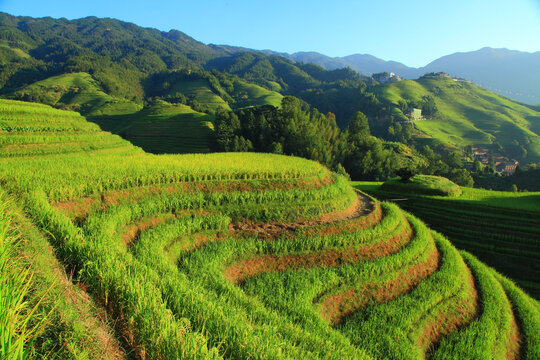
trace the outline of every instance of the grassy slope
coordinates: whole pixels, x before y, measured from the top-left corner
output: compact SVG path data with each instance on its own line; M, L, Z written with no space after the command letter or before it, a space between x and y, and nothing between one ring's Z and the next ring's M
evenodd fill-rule
M105 129L118 134L149 152L156 153L202 153L210 151L210 140L213 127L213 116L194 111L188 106L180 105L155 104L149 108L141 109L140 105L128 101L116 99L105 93L99 84L88 73L71 73L52 77L32 84L15 93L19 97L28 96L32 99L37 98L42 102L52 105L72 105L76 104L80 105L80 112L88 116ZM220 106L229 107L222 99L211 91L207 84L200 82L186 82L178 85L176 90L195 97L198 102L213 108Z
M210 108L214 110L218 109L220 106L230 111L230 106L218 95L211 90L210 85L207 80L198 80L194 81L186 81L175 83L171 90L171 94L172 93L180 92L190 99L196 100L197 102Z
M440 118L417 122L416 127L427 135L436 139L443 143L461 147L468 145L485 145L490 144L495 140L501 143L505 149L512 149L512 140L517 140L521 144L525 146L528 152L527 161L540 161L540 112L501 96L497 95L470 83L458 82L445 78L430 79L408 80L378 86L375 91L381 98L397 106L399 98L420 102L423 96L430 95L434 96L440 114ZM402 112L395 107L394 112L397 117L403 119Z
M120 135L149 152L156 153L203 153L210 152L211 146L214 116L198 112L185 105L176 105L160 102L135 113L112 116L94 116L90 118L106 130ZM233 104L233 108L239 108L262 105L280 106L283 95L237 79L234 83L234 90L230 95L238 101ZM180 92L202 105L214 110L223 107L230 110L229 105L220 97L211 90L210 86L206 80L184 81L173 86L171 93Z
M0 47L1 51L0 60L0 64L7 64L13 61L16 61L22 59L30 58L30 55L25 51L18 48L10 47L8 43L4 41L0 41Z
M11 158L19 158L27 156L53 155L60 154L95 152L133 153L141 150L118 136L104 132L95 124L89 122L77 112L57 110L46 105L9 100L0 100L0 157Z
M183 94L189 99L195 100L200 104L206 106L211 109L215 110L220 107L230 110L231 107L236 109L246 107L264 105L280 106L283 97L280 93L266 89L258 85L249 83L238 79L233 81L233 90L229 95L236 101L232 104L227 104L219 95L212 91L211 87L207 80L191 80L179 82L174 84L169 92L172 94L179 92Z
M517 193L479 189L463 187L463 193L460 197L460 200L469 203L514 209L519 210L540 211L540 192L527 192Z
M509 276L536 298L540 298L540 248L537 243L540 238L540 192L516 193L485 190L462 187L462 194L453 198L438 196L415 196L411 193L388 192L381 188L382 182L353 182L354 186L382 199L407 198L398 202L401 206L419 217L433 228L448 236L456 246L471 252L501 272Z
M455 197L461 195L462 191L460 186L443 177L424 175L416 175L410 179L406 184L396 179L385 182L383 187L385 191L410 193L420 195L434 195Z
M132 112L140 109L140 105L124 100L116 99L106 93L97 81L88 73L81 72L79 73L68 73L48 78L34 83L16 91L14 95L18 98L24 98L36 100L51 105L80 105L80 112L87 115L100 115L105 114L110 115L120 113Z
M203 153L210 152L214 117L206 114L197 112L185 105L173 105L164 103L155 103L151 106L133 114L112 116L95 117L91 119L104 129L120 135L148 152L155 153Z
M29 293L25 300L31 299L30 304L36 299L41 300L33 318L45 320L45 326L41 325L35 347L38 353L46 353L48 358L97 359L119 359L124 358L125 354L114 334L113 324L109 324L107 319L99 315L104 311L86 292L71 281L72 274L68 274L63 266L55 256L54 250L49 242L50 238L38 228L19 206L16 199L7 197L0 188L0 202L5 202L8 208L7 214L11 219L11 230L20 243L16 248L16 260L20 272L28 271L32 274L30 278L31 285Z
M81 105L75 109L88 116L106 130L118 134L149 152L156 153L205 153L210 151L214 117L194 110L184 105L153 104L149 108L141 109L140 105L124 100L118 100L105 93L99 84L88 73L71 73L52 77L32 84L16 92L16 97L35 100L52 105ZM241 80L236 80L231 95L236 101L235 108L263 105L280 106L282 95L278 93ZM202 105L214 110L221 107L231 110L230 106L218 95L214 93L206 80L177 82L171 89L171 93L179 92Z
M231 96L237 101L234 105L235 108L239 108L251 106L266 105L271 105L277 107L281 106L282 95L277 92L269 90L254 84L250 84L240 80L234 81L234 90Z

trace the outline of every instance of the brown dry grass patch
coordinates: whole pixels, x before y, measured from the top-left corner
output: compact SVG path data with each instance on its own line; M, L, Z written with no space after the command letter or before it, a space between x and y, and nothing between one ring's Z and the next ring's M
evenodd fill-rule
M344 210L329 213L322 216L317 220L309 220L297 222L271 222L263 223L251 221L249 222L239 222L230 226L230 232L234 234L243 233L248 235L257 236L264 239L271 239L285 235L291 236L301 227L306 234L312 232L318 233L325 230L320 229L310 230L311 227L329 224L334 225L335 229L328 228L328 234L337 233L339 232L338 228L357 227L365 225L366 228L369 224L378 222L382 217L382 211L378 205L374 205L369 197L359 193L351 206ZM364 218L353 224L347 224L350 220Z
M159 216L144 219L134 224L128 226L122 234L122 242L125 246L129 246L140 234L140 233L146 229L163 223L168 220L172 219L176 217L176 215L171 213L163 214Z
M470 294L470 297L457 302L453 306L453 311L447 312L440 312L433 320L426 322L422 330L422 334L417 341L417 346L426 352L431 348L432 350L443 336L458 330L469 323L473 318L477 316L478 308L478 293L476 289L474 278L468 266L466 273L467 278L462 288L453 296L442 300L431 308L435 309L440 303L453 301L456 296L464 287L467 294Z
M426 278L436 271L439 265L439 254L435 246L425 261L411 266L406 271L399 274L393 279L385 283L368 283L358 289L350 289L340 293L326 297L320 304L320 311L321 317L329 322L331 326L335 326L342 322L342 320L360 308L364 307L372 303L383 303L396 298L406 293L415 287L422 279Z
M248 278L264 273L275 272L281 272L290 269L304 269L318 267L335 267L346 264L353 264L362 261L370 260L392 254L396 252L404 246L410 240L413 235L412 229L407 221L406 227L399 233L388 239L388 240L366 245L356 248L334 249L312 253L287 255L270 255L260 256L244 260L228 267L225 271L225 277L230 281L236 283L241 283Z
M86 197L78 200L63 202L59 202L53 205L54 208L59 211L66 215L70 218L80 223L83 222L92 206L98 199L90 197Z

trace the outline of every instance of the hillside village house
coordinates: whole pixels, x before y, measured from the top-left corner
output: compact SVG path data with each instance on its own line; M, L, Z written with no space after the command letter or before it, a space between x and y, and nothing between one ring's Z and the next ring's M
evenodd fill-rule
M490 160L490 156L492 157L495 165L495 172L505 175L511 175L515 172L519 162L513 159L509 160L506 160L505 157L499 154L491 154L489 149L485 147L479 147L477 148L473 148L473 153L475 158L479 160L483 165L488 166Z
M387 73L388 72L383 72L381 73L374 74L373 73L372 78L378 82L382 83L386 83L393 82L401 81L402 79L394 73L393 72Z
M409 108L405 113L405 115L411 119L413 121L421 120L423 119L422 114L422 110L417 108Z
M517 167L519 164L519 162L515 160L512 160L508 161L502 162L497 165L496 166L496 171L504 175L511 175L516 171Z

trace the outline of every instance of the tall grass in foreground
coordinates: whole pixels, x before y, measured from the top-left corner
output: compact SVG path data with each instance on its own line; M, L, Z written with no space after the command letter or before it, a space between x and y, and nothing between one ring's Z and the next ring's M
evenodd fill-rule
M27 298L31 291L32 275L28 270L20 271L14 258L18 241L17 237L10 230L11 220L6 205L3 201L0 205L0 359L6 360L25 359L32 354L32 344L43 328L47 317L43 317L36 321L36 314L40 301L30 304Z

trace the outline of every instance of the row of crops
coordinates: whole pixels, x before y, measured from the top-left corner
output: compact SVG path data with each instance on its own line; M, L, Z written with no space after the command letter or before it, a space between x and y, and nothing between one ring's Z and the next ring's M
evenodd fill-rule
M65 153L59 150L55 155L21 155L16 162L13 158L0 158L0 185L6 194L2 201L16 220L16 230L29 245L15 248L14 266L28 265L38 278L52 265L70 275L63 282L64 293L54 283L42 291L32 291L25 297L47 321L24 346L30 356L55 358L226 359L425 359L540 358L540 315L538 303L509 281L467 253L459 252L448 240L393 204L377 201L351 188L346 181L318 164L297 158L263 154L226 154L155 156L138 151L129 154L85 152ZM0 354L8 340L21 338L17 332L0 333ZM19 113L26 117L29 108L17 112L17 103L10 102L14 123ZM71 318L65 309L75 309L85 316ZM36 120L49 115L35 107ZM32 266L34 257L44 259L39 266ZM78 304L74 292L88 300ZM62 310L59 318L51 316L55 308ZM102 132L96 132L96 138L107 138ZM10 144L25 144L19 138ZM55 143L42 139L41 145ZM34 133L27 141L37 141Z
M487 205L479 201L464 200L460 198L452 199L436 198L428 196L416 196L408 194L407 199L399 202L400 206L422 219L432 228L446 235L458 247L471 252L490 265L516 281L533 296L538 299L540 295L540 230L540 211L528 210L519 210L502 206ZM370 193L383 199L401 198L404 196L379 189Z

